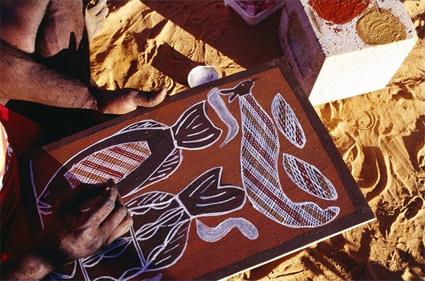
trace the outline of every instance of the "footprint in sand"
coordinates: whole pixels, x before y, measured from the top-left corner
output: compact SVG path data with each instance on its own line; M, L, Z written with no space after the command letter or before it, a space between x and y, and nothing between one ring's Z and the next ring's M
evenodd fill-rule
M409 156L409 159L415 171L420 172L425 172L425 116L422 116L416 121L415 128L410 135L403 137L403 142L406 148L406 150ZM425 173L423 176L425 177Z
M387 169L382 151L378 147L363 147L362 152L364 159L361 168L358 183L362 190L367 190L366 199L369 201L378 196L384 191L388 181L388 176Z

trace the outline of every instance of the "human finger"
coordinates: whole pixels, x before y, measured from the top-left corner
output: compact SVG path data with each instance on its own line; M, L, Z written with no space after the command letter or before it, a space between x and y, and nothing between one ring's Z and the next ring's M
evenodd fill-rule
M114 209L116 200L118 195L117 187L113 184L106 189L105 193L102 197L101 202L99 207L93 207L93 211L90 212L90 216L87 221L87 224L91 224L100 225L108 216ZM107 182L110 184L110 181Z
M103 193L98 196L94 198L92 198L86 201L78 206L76 212L75 210L75 215L77 219L77 222L80 222L80 225L86 223L98 210L104 204L106 199L109 196L108 191L109 193L108 188L104 187L102 192Z
M129 231L133 224L133 220L131 215L128 212L127 214L123 220L121 222L111 233L107 240L107 243L108 245L118 238L122 236Z
M109 236L112 232L123 220L127 215L128 213L126 208L122 202L117 198L114 209L104 221L100 224L100 228L101 232Z
M80 206L100 196L104 192L105 188L99 185L89 185L83 184L78 186L74 189L69 191L64 197L63 199L58 202L56 206L60 213L64 214L65 213L74 212L79 210Z
M80 213L84 213L90 210L97 210L103 203L105 199L106 193L110 187L114 186L113 179L103 183L97 184L82 184L78 186L76 192L75 199L72 203L74 204L74 208Z
M77 197L74 202L79 209L83 209L86 207L90 207L97 204L95 202L101 200L102 196L108 190L109 186L113 185L113 183L111 183L105 182L107 183L95 184L84 184L77 187L81 190L78 195L78 199Z
M165 88L160 91L155 93L143 92L142 91L137 94L134 98L135 102L137 106L148 107L153 107L161 103L166 98L167 94L167 89Z

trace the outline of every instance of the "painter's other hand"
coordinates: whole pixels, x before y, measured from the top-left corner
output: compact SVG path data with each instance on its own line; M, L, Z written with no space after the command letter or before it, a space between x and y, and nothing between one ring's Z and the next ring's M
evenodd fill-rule
M109 181L105 184L99 185L83 185L70 192L69 196L62 201L55 210L44 234L42 238L42 243L46 245L46 250L57 265L79 258L90 256L111 243L117 238L128 232L133 222L131 217L118 194L117 188L113 181Z
M98 106L98 110L102 112L108 114L124 114L133 111L139 107L153 107L159 104L166 98L167 94L166 88L156 92L148 92L140 91L133 89L124 89L112 91L97 89L91 91L97 101Z

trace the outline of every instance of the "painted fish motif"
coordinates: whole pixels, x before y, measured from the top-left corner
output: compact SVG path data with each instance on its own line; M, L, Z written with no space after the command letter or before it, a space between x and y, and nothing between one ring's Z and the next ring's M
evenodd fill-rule
M283 166L285 171L290 179L300 188L306 192L312 195L325 200L336 200L338 197L336 190L331 181L324 176L317 167L306 162L296 157L289 154L283 153Z
M41 213L48 215L51 211L51 202L55 202L67 190L82 183L97 184L112 178L117 185L120 194L124 197L135 193L153 183L163 180L171 175L178 167L183 159L182 150L198 150L208 147L217 141L223 131L215 126L205 113L205 100L193 105L183 113L173 126L168 126L153 120L146 120L132 124L111 136L101 140L83 150L65 163L52 177L38 198L38 206Z
M330 207L323 209L313 202L305 202L297 203L290 200L283 191L280 183L278 171L279 143L276 129L271 119L255 99L251 92L254 85L254 80L247 80L239 83L236 87L229 89L223 89L219 91L224 95L229 95L229 103L238 97L241 115L242 131L241 150L240 154L241 168L241 176L244 188L246 189L248 197L254 208L271 219L283 225L294 228L305 227L317 227L326 224L335 219L339 212L339 207Z
M173 265L182 257L187 245L189 231L192 220L197 220L202 217L223 215L241 209L245 202L246 198L244 189L236 186L221 184L222 167L215 167L205 172L193 181L178 194L157 191L149 192L129 201L126 205L133 216L134 221L132 237L139 250L140 266L116 277L109 276L110 280L125 280L136 277L144 272L156 271L167 268ZM87 269L96 271L95 266L102 263L108 264L108 259L113 259L114 263L119 262L119 258L127 249L132 242L128 240L122 239L104 250L91 257L84 259L82 263Z
M285 137L288 141L294 145L299 148L303 148L307 141L301 124L295 114L292 108L279 93L273 99L271 107L271 111L278 129Z

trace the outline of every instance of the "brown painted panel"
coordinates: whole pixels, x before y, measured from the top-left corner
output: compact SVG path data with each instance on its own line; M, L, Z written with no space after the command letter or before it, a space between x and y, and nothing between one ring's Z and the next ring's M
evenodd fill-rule
M97 182L110 177L114 179L135 221L133 231L115 243L107 252L79 261L76 270L88 280L103 276L136 278L141 279L161 273L164 279L216 279L225 277L277 258L372 219L373 215L327 133L305 96L300 92L283 63L279 62L225 78L181 94L156 109L129 114L49 146L35 153L31 159L31 174L42 221L47 219L51 204L80 181Z

